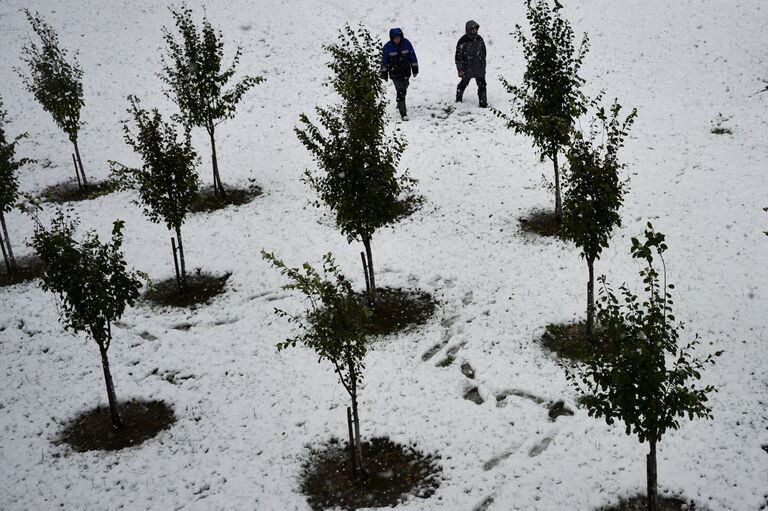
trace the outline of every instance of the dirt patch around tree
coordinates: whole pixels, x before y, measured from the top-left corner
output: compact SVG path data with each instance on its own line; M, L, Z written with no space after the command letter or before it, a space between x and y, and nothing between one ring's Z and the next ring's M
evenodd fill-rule
M252 201L257 197L263 194L262 188L255 184L251 183L246 188L225 187L225 196L215 194L213 187L208 187L200 189L193 202L190 208L191 213L207 212L211 212L225 208L232 205L240 206L248 203Z
M318 449L311 450L303 467L301 490L313 510L339 509L350 510L365 508L394 507L409 498L430 498L439 486L442 469L438 463L439 456L421 453L413 446L406 446L393 442L387 438L374 438L362 445L364 464L367 476L360 479L356 478L350 467L350 453L347 444L333 439Z
M586 324L581 322L566 324L551 324L546 326L546 330L539 340L543 346L557 355L562 358L574 361L583 362L588 360L593 357L595 353L601 353L610 348L603 337L596 335L591 338L587 333L586 328Z
M558 221L554 211L538 210L534 210L528 216L519 218L520 229L524 232L531 233L539 236L548 237L560 237L561 233L561 223Z
M373 313L367 326L368 333L374 335L386 335L401 331L411 327L423 324L434 314L438 303L430 294L424 291L398 288L377 288L373 303L369 305ZM367 301L367 296L363 293L360 298Z
M49 202L58 203L74 202L94 199L109 194L116 190L116 182L109 180L104 181L89 182L89 184L81 188L75 181L70 181L50 186L41 192L41 198Z
M657 505L659 511L705 511L704 508L698 507L692 501L688 501L675 497L667 497L659 495ZM647 499L645 495L639 495L628 499L622 500L617 504L611 506L601 507L597 511L647 511Z
M20 258L16 258L16 266L12 272L8 273L4 262L0 261L0 287L10 286L29 281L40 277L43 273L44 269L42 261L35 256L25 256Z
M223 293L231 273L227 273L223 275L214 275L198 271L187 275L185 288L179 289L175 277L152 284L143 298L147 301L161 306L184 307L191 307L209 303L212 298Z
M76 452L83 452L99 450L113 451L138 445L152 438L175 422L176 418L172 409L162 401L149 401L131 400L133 401L118 403L118 409L123 425L121 429L115 430L112 425L109 407L105 405L85 412L79 415L66 425L56 442L68 445Z

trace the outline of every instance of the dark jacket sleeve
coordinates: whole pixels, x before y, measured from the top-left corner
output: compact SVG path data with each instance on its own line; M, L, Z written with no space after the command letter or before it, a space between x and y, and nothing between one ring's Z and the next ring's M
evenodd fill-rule
M380 71L380 72L384 72L388 70L389 60L389 47L388 49L389 43L385 44L383 48L382 65Z
M455 55L455 63L458 71L463 69L463 58L462 45L464 41L464 37L462 36L457 43Z
M483 39L481 37L481 63L484 70L486 66L486 46Z
M413 67L418 67L418 62L416 54L412 44L411 44L409 40L408 44L410 52L410 54L409 52L411 65Z

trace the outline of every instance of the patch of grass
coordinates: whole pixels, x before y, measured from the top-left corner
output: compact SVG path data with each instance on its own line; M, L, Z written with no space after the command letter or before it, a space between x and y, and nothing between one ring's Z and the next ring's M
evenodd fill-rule
M118 410L123 422L123 427L119 430L113 430L108 406L102 406L82 413L66 425L57 442L69 445L74 451L81 452L100 450L112 451L138 445L149 439L154 437L160 432L170 427L176 420L174 412L168 405L161 401L133 401L118 403Z
M667 497L658 495L658 511L705 511L701 508L696 506L693 502L674 497ZM618 504L599 508L598 511L647 511L647 499L645 495L639 495L628 499L622 499Z
M711 133L713 134L720 135L726 134L731 135L733 131L729 128L724 127L720 126L718 126L711 129Z
M333 439L322 447L311 451L303 467L301 490L313 510L340 509L351 510L367 508L394 507L411 497L428 498L434 494L440 483L441 468L438 463L439 457L418 451L414 446L403 446L385 438L374 438L362 445L364 464L367 476L360 479L356 478L350 467L350 453L348 445Z
M527 232L546 237L560 237L561 233L561 223L558 221L554 211L547 211L537 210L530 213L527 217L523 217L519 219L520 226L522 231Z
M245 188L241 188L225 187L225 197L215 195L213 187L208 187L200 189L195 199L189 210L194 213L203 212L210 212L225 208L231 205L241 205L249 203L257 197L263 194L262 188L254 184L252 184Z
M204 273L199 271L187 275L185 289L179 289L175 277L151 285L149 290L145 295L145 300L161 306L190 307L208 303L212 298L222 293L231 274L227 273L221 276Z
M24 256L26 257L16 258L16 266L12 272L8 273L5 265L0 259L0 287L10 286L36 279L42 275L44 268L41 260L35 256Z
M438 303L430 294L423 291L384 287L386 288L377 288L374 301L370 304L373 314L369 321L367 331L374 335L386 335L401 331L410 327L423 324L433 315ZM364 292L360 296L361 300L368 300Z
M104 181L90 182L87 187L79 187L75 181L70 181L51 186L45 189L41 192L41 196L45 201L56 203L74 202L94 199L116 191L116 183L110 179Z

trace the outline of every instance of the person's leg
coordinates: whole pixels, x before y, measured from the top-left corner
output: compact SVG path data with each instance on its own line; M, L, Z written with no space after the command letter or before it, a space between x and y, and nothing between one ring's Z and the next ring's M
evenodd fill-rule
M466 77L463 77L457 86L456 97L456 102L462 102L463 94L470 81L470 79Z
M485 77L477 77L476 80L478 88L478 92L479 104L480 107L484 108L488 106L487 99L487 83Z
M407 77L405 79L394 81L395 86L397 94L396 98L397 106L399 112L402 118L407 115L406 100L407 89L409 85L409 81Z

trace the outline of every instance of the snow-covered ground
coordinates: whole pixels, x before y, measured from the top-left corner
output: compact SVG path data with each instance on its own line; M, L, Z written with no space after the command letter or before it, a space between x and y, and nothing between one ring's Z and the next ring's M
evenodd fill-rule
M644 490L646 446L581 410L550 423L545 406L511 395L497 408L495 395L513 388L574 407L574 396L555 360L534 341L546 323L578 319L584 311L586 269L574 246L520 234L516 218L551 201L539 181L551 168L538 162L528 140L509 133L490 112L477 109L474 83L449 116L456 80L452 51L467 19L477 19L489 50L489 103L507 108L498 74L518 82L523 70L520 50L510 34L515 23L525 24L523 2L431 0L386 2L285 0L269 1L222 0L208 3L207 12L229 41L243 44L242 71L266 76L219 132L219 154L224 184L257 180L267 194L248 205L190 218L184 228L189 266L233 273L226 294L196 311L136 307L127 313L110 352L118 397L166 399L179 417L172 428L138 447L112 453L75 453L51 443L67 419L106 400L96 345L62 331L52 297L33 283L0 289L0 509L309 509L296 484L307 445L346 435L345 395L330 369L304 348L278 353L273 346L291 331L272 311L275 306L299 310L299 298L278 289L285 281L258 256L262 248L275 252L292 265L333 251L345 271L360 283L359 246L349 245L307 201L313 196L299 178L312 161L292 132L300 113L329 102L323 44L332 41L343 22L362 22L384 38L390 26L401 26L419 54L421 73L409 89L410 122L398 125L410 143L403 160L427 200L424 210L373 239L381 285L420 287L442 302L436 315L425 327L381 340L369 355L360 411L364 436L386 435L442 455L444 481L432 499L412 499L400 507L415 510L469 510L491 495L490 510L587 510ZM629 237L640 234L648 220L669 237L668 271L676 287L677 316L687 321L687 336L702 335L701 353L726 350L703 380L720 388L712 401L715 420L695 422L665 436L659 453L659 481L663 491L690 497L714 510L757 510L768 498L768 419L767 332L768 284L768 217L760 209L768 204L768 93L754 95L768 76L768 8L762 0L645 0L569 2L566 11L577 32L589 32L592 46L583 70L589 94L603 88L640 114L623 153L632 181L620 228L596 269L614 281L637 283L637 264L628 257ZM34 192L72 176L69 143L28 93L13 70L30 31L20 8L37 9L58 30L64 47L77 48L86 77L81 148L89 177L106 178L107 160L138 161L121 139L129 93L170 114L173 107L161 96L160 69L161 27L173 24L165 3L148 0L4 0L0 6L0 91L12 120L9 133L30 132L19 153L47 163L24 170L22 190ZM159 280L173 274L166 229L147 222L126 192L74 205L85 227L107 233L114 218L125 219L128 262ZM30 252L21 242L31 235L31 221L15 212L7 220L19 254ZM196 133L203 178L209 179L208 143ZM462 397L473 384L486 401L480 406ZM721 113L733 135L710 134ZM453 365L438 367L448 348L459 347ZM476 380L468 380L458 368L466 360L476 369ZM444 340L448 345L426 362L421 355ZM511 455L487 471L484 463L511 450ZM552 443L537 457L528 453L548 437Z

